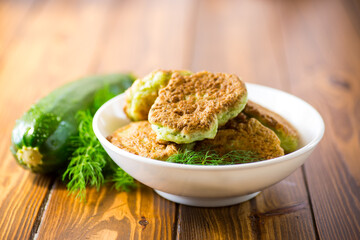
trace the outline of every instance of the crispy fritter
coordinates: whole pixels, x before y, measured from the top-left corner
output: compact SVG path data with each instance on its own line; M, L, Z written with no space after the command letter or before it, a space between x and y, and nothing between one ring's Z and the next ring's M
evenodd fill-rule
M247 92L245 84L235 75L222 73L210 73L205 71L185 76L175 73L171 77L167 86L159 91L159 95L152 106L149 113L149 121L157 135L158 139L178 143L187 143L215 137L218 127L223 125L230 119L238 115L243 109L247 101Z
M285 119L279 115L269 110L264 107L249 100L244 110L243 111L247 116L256 118L258 120L264 125L274 131L279 138L281 142L281 147L284 149L285 153L293 152L298 148L299 140L299 135L296 129Z
M149 158L161 160L166 160L170 156L179 152L182 146L172 143L158 143L156 140L156 133L152 129L150 123L147 121L139 121L137 122L133 122L117 130L111 135L107 138L111 143L120 148L131 153L137 154L137 155Z
M179 70L171 71L156 70L152 72L143 78L137 79L133 84L126 92L126 103L125 101L124 111L129 118L134 121L148 120L148 114L150 109L158 95L159 90L167 85L172 73L176 72L184 75L189 74L192 72Z
M240 114L237 118L231 120L217 132L216 138L197 142L195 149L196 150L210 149L215 151L222 155L234 150L240 150L253 151L260 159L269 159L278 157L284 155L284 151L280 146L280 140L272 130L262 125L259 121L254 118L247 118L244 114Z

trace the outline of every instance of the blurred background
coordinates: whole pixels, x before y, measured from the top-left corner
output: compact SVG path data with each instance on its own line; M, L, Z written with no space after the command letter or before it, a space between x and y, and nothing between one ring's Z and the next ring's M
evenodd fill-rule
M194 71L206 71L236 73L246 82L256 83L284 90L302 98L317 108L324 118L326 126L325 136L318 148L304 166L288 178L257 198L258 210L274 203L261 200L274 198L281 202L304 202L307 210L299 215L310 220L309 231L317 229L313 236L331 238L341 228L346 235L343 239L350 239L359 233L360 166L359 162L360 124L360 2L355 0L318 0L314 1L256 0L153 0L0 0L0 136L5 136L0 147L2 181L0 185L1 201L8 195L7 204L13 199L19 199L12 188L7 187L20 181L34 182L47 192L50 182L20 169L8 151L11 131L16 119L38 99L62 84L86 75L120 72L132 72L140 77L155 69L188 69ZM25 187L26 182L20 187L31 193L32 186Z
M333 69L334 79L347 78L354 70L355 66L348 65L345 69L346 58L355 58L359 56L359 43L358 34L360 30L358 6L358 2L333 0L329 1L246 1L186 0L180 1L170 0L164 1L119 0L2 0L0 4L0 40L1 74L8 79L27 79L35 84L38 78L52 82L67 81L86 74L122 71L132 71L141 76L157 68L168 69L186 68L194 71L205 70L238 73L244 81L257 82L266 82L271 85L307 77L325 78L320 69L326 67ZM302 76L293 68L301 68Z
M359 123L360 104L358 98L354 101L347 100L359 95L360 57L360 2L353 0L306 1L224 0L157 0L151 1L137 0L0 0L0 102L5 102L15 110L10 113L6 111L0 114L15 114L5 118L15 120L36 100L62 84L86 75L116 72L132 72L140 77L156 69L189 69L193 71L205 70L238 74L245 82L257 83L285 90L303 98L324 112L324 103L330 103L334 109L327 109L332 116L329 120L334 125L335 118L339 125L353 126ZM334 129L336 135L348 140L352 130ZM337 115L347 116L346 111L355 113L356 118L346 117L338 120ZM356 150L349 149L352 154Z

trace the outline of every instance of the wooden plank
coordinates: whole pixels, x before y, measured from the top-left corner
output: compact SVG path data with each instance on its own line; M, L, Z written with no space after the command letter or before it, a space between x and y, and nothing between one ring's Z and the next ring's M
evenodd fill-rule
M168 201L153 193L152 189L140 184L136 191L128 193L124 192L120 193L110 187L103 187L99 192L94 189L88 189L87 203L81 202L77 199L68 196L68 191L62 183L57 182L51 195L50 201L46 209L46 213L42 221L37 239L139 239L159 239L162 237L167 239L171 238L172 228L174 221L175 204Z
M189 0L183 1L144 1L126 1L116 2L108 19L107 30L99 49L99 60L94 69L99 72L130 71L139 76L142 76L156 69L174 69L189 68L189 61L192 56L192 39L193 21L195 14L195 3Z
M105 22L104 29L91 65L90 72L100 73L131 70L140 76L158 68L183 68L188 57L189 41L188 29L190 25L187 16L191 15L192 1L165 2L131 1L114 1L109 6L108 17ZM51 193L46 211L37 235L38 239L69 238L79 239L88 238L105 238L110 239L121 238L128 239L132 238L153 239L163 238L168 239L173 237L176 212L176 204L168 201L160 197L148 187L143 186L134 192L126 193L118 193L110 188L104 188L98 193L94 190L90 190L87 199L87 203L81 203L67 195L63 184L57 183ZM139 223L145 223L145 219L148 223L146 228ZM177 41L169 41L170 37ZM65 217L59 219L60 214ZM173 9L178 9L174 13Z
M326 126L325 135L317 150L305 165L306 174L317 227L321 239L360 239L360 164L359 160L360 138L360 107L360 84L359 80L360 70L360 32L358 31L359 17L353 15L356 9L349 11L349 7L346 2L330 1L326 3L298 1L290 8L279 7L282 13L283 33L292 91L302 97L316 107L323 116Z
M306 198L306 190L303 184L303 177L300 169L293 174L277 184L263 191L254 199L241 204L228 207L214 208L199 208L180 205L178 224L178 239L275 239L307 239L314 239L315 235L311 220L311 216L308 202Z
M19 40L13 41L17 29L26 21L29 26L33 26L34 15L25 16L30 6L26 3L20 6L15 3L2 2L1 6L2 32L0 43L1 52L0 67L0 122L1 126L0 133L2 137L0 141L0 173L1 177L0 186L1 191L0 200L0 215L2 216L0 222L0 239L27 239L30 235L43 201L46 197L51 180L51 178L33 174L23 169L17 165L9 150L11 130L22 109L26 108L26 102L31 101L36 97L36 93L29 92L33 87L19 87L24 86L22 77L30 72L30 68L24 68L22 74L18 70L22 68L22 63L29 61L33 56L26 56L24 53L21 58L16 59L11 57L14 52L9 51ZM34 13L38 13L41 4L37 4L30 9ZM20 80L15 76L20 76Z
M257 231L256 228L254 233L252 230L252 223L253 223L249 217L251 209L251 202L248 201L240 205L237 205L229 207L213 208L205 208L191 207L180 205L179 214L177 239L248 239L255 238L253 234L257 235ZM255 222L254 227L258 226Z
M33 1L15 0L12 1L6 0L0 2L0 30L1 28L0 35L0 56L2 55L6 48L14 38L19 30L22 24L21 23L25 20L27 15L33 4Z
M236 73L241 76L244 81L257 83L289 91L288 73L286 67L281 35L280 21L276 6L269 2L247 1L236 2L230 1L202 1L199 7L196 42L194 50L194 60L192 65L195 70L206 69L213 71L222 71ZM254 199L239 205L223 208L194 208L180 205L178 224L179 231L178 239L307 239L313 239L317 237L312 218L311 207L308 201L308 194L301 169L298 169L295 173L279 183L265 190Z
M1 202L0 209L0 213L2 217L0 220L0 239L28 239L30 235L38 213L48 191L48 187L52 178L48 178L28 172L24 171L14 164L10 164L1 169L1 176L0 189L2 192L0 202ZM2 157L2 161L8 162L14 162L14 158L7 153L6 157ZM8 152L8 143L6 149Z
M324 140L305 166L317 227L321 238L359 239L359 165L357 159L359 144L359 69L359 38L354 22L358 18L352 15L348 18L343 6L337 3L312 5L308 3L286 4L280 9L283 19L278 20L272 3L259 2L223 3L212 1L209 5L201 3L196 34L197 44L194 50L193 70L205 69L239 73L245 81L259 83L294 92L316 106L326 118L327 130ZM51 179L29 173L17 166L8 151L10 132L15 119L36 99L62 83L86 73L122 70L132 70L143 74L159 66L170 68L187 68L189 64L188 57L191 50L191 27L183 27L194 23L181 12L193 11L192 4L166 5L158 4L147 6L131 1L118 2L109 10L110 2L74 3L53 1L40 3L25 20L15 41L7 41L0 68L0 135L5 136L0 143L0 168L2 193L0 197L0 239L29 238L42 203L46 197ZM158 197L149 188L143 187L131 194L118 194L106 187L99 192L90 190L87 204L81 204L68 197L62 184L56 183L52 191L43 223L37 236L41 238L61 236L70 237L114 238L124 236L133 236L141 238L171 237L176 209L174 204ZM298 170L282 182L262 192L255 200L233 207L213 209L205 209L180 206L177 238L237 238L298 238L311 239L316 237L311 220L311 213L302 171ZM281 56L283 43L278 24L283 21L286 59ZM171 8L181 9L177 19ZM172 28L170 24L178 21L180 28ZM149 222L145 230L140 227ZM168 36L173 37L163 43ZM289 89L288 75L291 82Z
M38 224L37 217L42 212L41 207L48 193L52 178L33 174L19 167L11 155L9 149L11 131L16 119L20 117L22 112L26 111L35 100L44 95L56 87L87 72L87 68L91 65L91 57L97 44L99 32L102 28L102 21L106 16L106 12L98 9L96 4L87 4L85 9L72 9L72 12L68 12L71 1L65 2L43 1L34 5L26 19L22 24L17 34L16 40L12 41L3 53L0 69L0 123L2 127L0 133L3 137L0 141L0 154L1 158L0 165L1 182L0 213L2 217L0 221L0 239L12 239L16 238L27 239L34 233ZM72 35L78 33L77 37ZM86 36L86 41L82 38Z

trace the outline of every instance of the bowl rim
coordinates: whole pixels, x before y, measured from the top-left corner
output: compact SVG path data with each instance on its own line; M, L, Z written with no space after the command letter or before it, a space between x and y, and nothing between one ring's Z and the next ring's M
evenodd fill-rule
M254 87L263 88L268 90L280 92L301 102L305 105L310 108L314 111L315 115L314 117L319 119L321 124L321 128L318 133L309 143L304 146L293 152L279 157L261 161L257 162L228 165L192 165L177 163L163 161L144 157L128 152L117 147L109 142L101 133L98 126L100 115L107 106L112 104L117 101L124 96L124 93L120 94L103 104L96 112L94 116L92 124L94 133L102 145L107 148L119 155L134 160L147 164L151 164L156 165L161 167L174 168L186 169L190 170L217 171L228 170L243 169L263 167L269 165L280 163L286 161L291 160L304 154L310 151L319 143L322 138L324 134L325 128L324 120L316 109L311 105L305 101L298 97L286 92L277 89L262 85L251 83L246 83L247 86Z

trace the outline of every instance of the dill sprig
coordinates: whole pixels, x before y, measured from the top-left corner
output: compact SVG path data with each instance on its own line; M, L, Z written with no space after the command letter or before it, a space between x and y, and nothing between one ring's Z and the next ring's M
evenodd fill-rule
M104 182L104 176L102 171L107 162L107 154L94 134L92 127L92 115L89 110L80 111L76 114L76 118L79 122L79 135L71 139L70 145L75 150L72 154L69 165L63 175L63 180L68 179L67 187L70 192L74 194L77 192L76 197L85 200L86 190L86 186L95 187L99 189Z
M127 173L122 169L119 167L117 168L116 168L110 180L111 181L113 182L113 186L114 186L116 190L121 191L119 190L123 191L128 192L136 187L136 184L133 178Z
M187 149L182 152L171 156L165 161L170 162L185 164L200 165L225 165L238 164L254 162L262 160L257 154L251 151L239 150L234 150L227 153L223 155L218 154L215 150L208 150L196 151Z
M105 86L96 93L94 97L94 101L91 107L86 110L78 111L75 117L78 122L78 135L72 138L69 144L69 148L72 152L69 164L62 177L63 181L68 180L67 188L71 194L76 194L76 198L80 198L81 201L85 201L86 197L86 186L95 187L98 189L106 182L113 182L114 187L118 190L128 191L136 186L133 178L125 172L113 162L101 145L94 132L92 126L93 116L98 108L107 101L121 92L121 89L110 90L109 86Z

